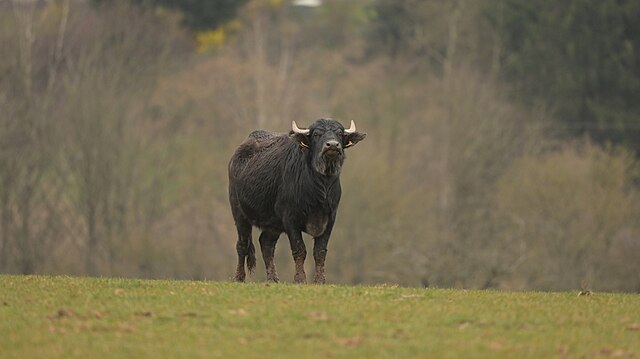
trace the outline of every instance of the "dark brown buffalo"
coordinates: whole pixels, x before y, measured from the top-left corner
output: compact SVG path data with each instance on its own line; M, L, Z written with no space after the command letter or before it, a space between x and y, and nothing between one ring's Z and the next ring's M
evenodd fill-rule
M267 279L275 282L279 280L273 260L276 243L281 233L285 232L289 239L296 269L294 279L297 284L307 282L304 267L306 251L301 232L305 232L314 237L315 283L325 283L324 266L328 241L334 224L341 195L339 176L345 157L344 150L353 146L365 138L366 134L357 132L353 121L347 130L339 122L329 119L319 119L307 129L301 129L293 122L291 131L286 135L259 130L252 132L236 150L229 163L229 199L238 234L237 249L238 263L235 279L241 282L245 280L245 261L250 272L256 267L255 250L252 241L252 225L262 230L259 240L267 272Z

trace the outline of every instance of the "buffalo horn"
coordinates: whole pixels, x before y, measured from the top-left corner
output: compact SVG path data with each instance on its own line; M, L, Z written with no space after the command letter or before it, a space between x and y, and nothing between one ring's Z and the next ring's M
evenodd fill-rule
M310 130L308 129L302 129L298 128L298 127L295 121L292 121L292 129L294 133L296 133L305 135L309 134Z
M351 120L350 127L349 129L344 130L345 133L350 134L354 133L356 132L356 128L355 124L353 120Z

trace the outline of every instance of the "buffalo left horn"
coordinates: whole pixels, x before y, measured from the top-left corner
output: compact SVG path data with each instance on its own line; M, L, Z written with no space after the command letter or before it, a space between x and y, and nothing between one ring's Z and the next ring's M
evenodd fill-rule
M295 121L292 121L292 129L294 133L296 133L305 135L309 134L310 130L308 129L302 129L298 128L298 127Z
M351 134L356 132L356 128L355 124L353 120L351 120L350 127L349 129L345 129L344 132L348 134Z

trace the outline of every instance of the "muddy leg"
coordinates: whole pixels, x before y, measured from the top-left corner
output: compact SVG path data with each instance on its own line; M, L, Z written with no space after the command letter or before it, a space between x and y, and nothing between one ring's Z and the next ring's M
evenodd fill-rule
M281 233L266 230L261 233L259 238L263 259L264 259L267 276L267 281L279 282L279 280L274 262L274 257L275 247L280 234Z
M328 242L335 222L335 213L330 219L328 223L324 233L320 236L314 239L314 252L315 268L314 283L319 284L324 284L326 280L325 277L324 268Z
M316 238L314 245L314 252L315 268L314 283L319 284L324 284L326 280L324 272L324 267L327 250L327 243L328 241L321 238Z
M235 280L239 282L244 282L246 277L245 268L245 260L249 254L249 249L251 242L251 225L242 221L236 221L236 225L238 234L238 238L236 246L237 253L238 257L238 261L237 268L235 276Z
M288 231L287 234L289 238L292 253L295 264L296 272L294 278L294 283L306 283L306 275L304 269L304 262L307 254L305 245L303 241L302 235L300 231Z

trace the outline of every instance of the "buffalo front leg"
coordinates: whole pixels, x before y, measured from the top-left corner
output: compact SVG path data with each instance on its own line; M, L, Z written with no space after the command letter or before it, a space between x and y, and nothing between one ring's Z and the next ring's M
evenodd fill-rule
M324 266L327 250L327 241L316 238L314 244L314 252L315 268L314 283L319 284L324 284L326 280L324 270Z
M290 243L292 253L295 264L295 268L296 272L294 278L294 283L306 283L306 275L304 269L304 262L307 254L305 245L303 241L302 235L300 231L291 230L287 232Z
M314 283L319 284L324 284L326 280L324 270L325 261L327 250L327 246L328 242L333 226L336 217L332 217L327 225L325 232L321 236L314 238L314 246L313 253L315 262L315 266Z
M275 247L280 234L279 232L275 232L266 230L261 233L259 240L260 244L267 275L267 281L279 282L279 280L274 262L274 257Z

